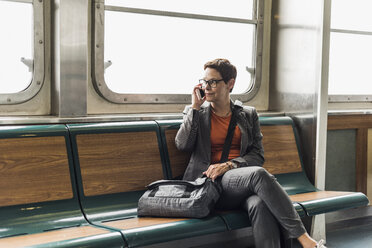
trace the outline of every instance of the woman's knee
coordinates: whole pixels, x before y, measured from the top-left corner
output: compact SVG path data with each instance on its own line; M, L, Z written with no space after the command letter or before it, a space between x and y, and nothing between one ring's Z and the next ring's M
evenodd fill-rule
M257 167L259 168L255 170L255 173L254 173L257 178L267 180L271 182L272 181L277 181L277 179L270 173L264 168L260 167Z
M243 167L227 171L222 177L221 182L223 188L243 188L248 189L253 192L256 192L251 188L255 185L258 185L260 181L266 182L268 181L275 180L275 177L268 173L264 168L256 166L252 166L250 167Z
M251 167L253 168L252 175L253 176L258 178L259 179L266 179L273 178L273 177L267 170L262 167Z
M266 205L260 197L256 195L251 195L245 202L245 207L248 212L249 216L250 215L258 211L263 211L264 213L267 209L267 207Z

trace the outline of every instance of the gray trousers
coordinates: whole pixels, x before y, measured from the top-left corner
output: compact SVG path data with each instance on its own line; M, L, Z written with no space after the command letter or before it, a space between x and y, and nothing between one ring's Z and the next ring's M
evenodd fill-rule
M262 167L253 166L251 167L244 167L231 170L227 172L218 180L222 188L222 194L216 206L217 209L234 209L242 207L247 211L252 224L255 246L261 248L273 248L280 247L280 230L283 230L285 238L297 238L306 232L301 220L293 206L291 201L286 193L276 180L274 176L269 173Z

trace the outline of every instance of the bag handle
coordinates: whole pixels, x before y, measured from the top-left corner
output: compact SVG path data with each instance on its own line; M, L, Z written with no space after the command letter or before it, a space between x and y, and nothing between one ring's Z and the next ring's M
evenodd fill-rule
M235 109L233 106L232 111L232 115L229 124L227 135L224 142L223 149L220 161L220 163L223 163L227 161L228 159L229 154L232 141L234 134L235 128L237 124L236 115L237 114Z
M160 180L150 183L152 184L147 185L147 189L151 190L159 186L168 185L181 185L192 188L198 188L203 186L205 182L205 181L209 180L206 178L202 178L204 179L199 179L196 181L175 180Z

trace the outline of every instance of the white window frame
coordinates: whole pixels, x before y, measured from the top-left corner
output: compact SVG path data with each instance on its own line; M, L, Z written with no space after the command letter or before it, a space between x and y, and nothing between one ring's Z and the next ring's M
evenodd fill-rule
M15 93L4 94L0 94L0 104L17 104L25 102L33 98L39 92L43 85L44 81L44 55L45 51L44 30L44 2L41 0L4 0L11 2L20 2L33 5L33 45L33 64L32 77L31 82L27 88L22 91Z
M371 102L372 100L372 95L356 95L336 94L331 94L333 95L328 95L328 102L332 103L351 102ZM372 36L372 32L365 31L361 31L345 29L334 29L330 27L331 23L329 23L329 27L330 33L354 34L359 35L368 35ZM332 7L330 7L329 11L329 15L331 15L331 11ZM330 36L327 37L330 39ZM331 43L330 46L332 45Z
M254 0L254 11L252 19L233 18L227 17L194 14L155 10L123 7L105 5L103 0L94 0L93 13L94 35L93 42L92 71L93 84L98 94L109 102L116 103L189 103L191 100L191 94L127 94L114 92L106 84L104 77L104 20L105 10L142 14L196 19L239 23L256 24L255 36L254 53L255 60L253 64L254 68L247 68L251 75L251 82L250 87L244 94L233 94L232 97L241 101L246 102L254 98L258 92L261 85L262 71L263 34L264 4L264 0Z

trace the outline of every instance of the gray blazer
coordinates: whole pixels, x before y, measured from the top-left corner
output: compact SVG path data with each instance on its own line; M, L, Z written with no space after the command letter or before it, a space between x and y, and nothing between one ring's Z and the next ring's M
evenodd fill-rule
M207 170L211 162L210 124L211 108L209 103L206 107L203 106L199 111L194 109L190 106L186 106L183 115L184 113L183 123L177 133L175 140L176 147L182 151L193 152L183 178L185 180L194 180L199 177L201 177L203 172ZM264 152L262 144L262 136L257 113L255 107L242 106L240 102L236 101L235 103L231 102L231 108L235 108L238 112L237 117L237 124L241 132L241 145L240 156L232 160L233 161L238 164L238 167L250 166L262 166L264 162Z

